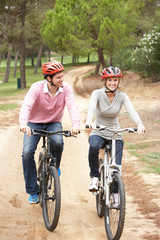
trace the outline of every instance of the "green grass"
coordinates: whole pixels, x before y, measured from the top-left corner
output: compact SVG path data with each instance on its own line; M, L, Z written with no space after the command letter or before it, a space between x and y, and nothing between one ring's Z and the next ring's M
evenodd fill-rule
M138 159L146 164L146 169L143 171L147 173L151 173L151 172L156 174L160 174L160 152L152 152L153 150L151 149L150 153L145 153L145 150L144 153L138 153L138 150L142 150L142 151L147 148L152 148L153 146L157 146L157 149L160 149L159 144L160 146L160 141L152 141L154 142L146 143L133 144L129 143L125 144L130 153L134 156L138 158Z
M13 78L13 74L11 73L10 72L10 77L8 83L1 83L0 86L0 99L9 98L11 98L17 95L21 94L25 94L30 86L34 83L34 82L39 81L44 79L42 73L41 68L38 68L37 74L34 74L34 68L32 67L28 68L26 68L26 84L27 88L23 90L19 89L18 88L17 79L20 78L20 72L17 72L17 74L16 78ZM65 65L65 71L68 71L72 67L67 65L66 67ZM2 76L2 74L0 80L3 81Z
M68 55L64 55L63 62L64 65L68 64L72 64L72 56ZM78 60L76 64L78 65L79 64L86 64L87 62L87 58L89 57L85 56L79 56ZM0 73L4 73L6 68L6 59L4 59L0 61ZM90 60L91 64L93 62L97 62L98 60L98 58L97 53L94 53L90 55ZM52 54L51 57L51 62L52 60L61 61L61 55L56 54ZM29 58L27 58L25 62L25 66L27 67L31 67L31 59ZM42 64L48 61L48 59L46 57L42 57L41 60ZM11 68L14 69L14 59L12 59L11 62ZM18 60L17 65L17 67L20 67L20 60ZM36 65L37 58L34 58L34 64Z
M10 75L8 83L3 83L4 75L6 68L6 60L2 60L0 63L0 99L9 98L11 98L17 95L21 95L20 94L24 95L32 84L37 81L43 80L43 76L42 73L41 68L38 68L37 74L34 74L34 68L35 67L31 66L31 61L30 59L26 59L25 66L26 64L26 86L27 88L23 90L19 89L18 90L18 86L17 79L20 78L20 62L18 61L17 67L17 71L16 78L13 78L14 65L14 61L13 58L11 62ZM69 69L73 68L72 63L72 57L70 56L64 56L64 63L63 63L65 70L66 71L71 70ZM85 56L81 56L80 58L79 56L79 62L75 65L82 65L87 64L87 57ZM97 54L92 54L90 58L90 61L93 62L97 61ZM52 55L52 58L55 60L61 61L61 56L59 55ZM41 60L42 64L43 63L47 61L46 58L43 57ZM36 57L35 59L35 65L36 63Z
M137 144L125 143L125 145L126 145L128 149L132 149L136 150L137 149L143 149L148 148L153 146L153 143L141 143Z
M94 74L94 71L90 71L84 75L82 76L84 77L88 77Z
M157 120L156 118L155 123L160 123L160 118L158 119Z
M6 111L10 110L14 110L14 109L19 107L19 105L15 104L0 104L0 110Z

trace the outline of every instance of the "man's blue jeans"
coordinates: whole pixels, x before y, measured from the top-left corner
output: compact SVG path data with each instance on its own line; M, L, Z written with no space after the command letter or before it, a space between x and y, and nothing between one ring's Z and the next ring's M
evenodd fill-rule
M89 138L89 145L90 143L89 152L89 161L90 173L90 177L98 177L99 179L99 165L98 160L99 150L104 147L106 143L110 145L112 148L112 142L111 140L107 140L97 135L91 135ZM117 165L121 165L123 150L123 140L116 140L116 161Z
M36 164L34 159L34 155L37 148L38 143L40 140L40 135L33 136L27 137L24 133L23 146L22 160L23 164L23 170L25 182L26 192L29 194L34 194L39 193L39 187L37 183L37 175ZM57 168L59 167L63 150L63 139L62 135L60 135L54 134L56 135L52 135L51 140L52 142L51 147L53 155L54 156L56 157L57 163ZM62 125L59 121L54 123L45 123L47 124L39 123L28 123L28 126L32 129L40 129L48 131L54 131L54 132L62 130Z

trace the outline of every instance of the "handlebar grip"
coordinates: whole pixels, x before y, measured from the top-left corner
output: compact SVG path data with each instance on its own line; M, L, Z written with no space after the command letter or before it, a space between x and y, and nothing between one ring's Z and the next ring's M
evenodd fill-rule
M35 135L40 135L40 133L34 131L34 129L30 129L31 131L31 135L37 136Z
M130 128L128 132L131 133L137 132L138 129L136 128L131 128L131 130Z
M137 128L133 128L136 133L138 130Z

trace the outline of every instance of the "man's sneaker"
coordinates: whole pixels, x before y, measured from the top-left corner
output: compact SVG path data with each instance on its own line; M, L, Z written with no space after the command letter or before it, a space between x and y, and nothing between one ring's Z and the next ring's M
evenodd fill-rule
M98 183L99 181L97 177L93 177L92 176L91 181L89 188L89 191L93 192L97 192L98 190Z
M114 193L113 196L113 205L112 203L113 208L118 208L119 206L119 194L118 193Z
M29 199L28 199L30 204L34 204L38 203L38 194L30 194Z
M60 168L57 169L58 171L59 178L61 176L61 172Z

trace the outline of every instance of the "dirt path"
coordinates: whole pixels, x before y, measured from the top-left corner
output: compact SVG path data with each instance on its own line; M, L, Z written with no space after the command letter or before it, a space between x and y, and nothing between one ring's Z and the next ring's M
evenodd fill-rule
M87 158L88 152L88 138L84 130L84 122L89 102L89 98L83 98L75 93L77 105L79 109L82 126L82 130L77 139L65 139L65 146L61 168L62 173L61 177L62 199L62 203L60 219L58 226L55 231L51 233L46 230L44 226L41 209L39 205L33 205L28 204L28 196L25 192L21 161L22 142L23 136L19 131L19 127L16 123L18 115L18 109L13 112L14 117L3 117L2 127L0 131L0 157L1 161L0 176L0 240L48 240L52 239L57 240L101 240L106 239L104 227L104 220L99 218L96 213L95 202L95 197L88 191L89 177L89 171ZM137 240L148 239L157 240L159 236L159 229L154 219L154 214L151 220L140 210L138 203L135 203L135 197L133 193L127 185L130 178L130 172L124 171L124 175L129 176L125 180L127 192L127 200L126 221L124 230L121 240ZM72 86L77 76L91 68L86 66L73 69L65 74L65 81L69 82ZM70 122L68 114L66 110L63 124L65 129L70 128ZM130 158L129 153L125 150L124 157L125 166L129 166ZM15 124L11 127L5 127L5 122L9 120ZM141 104L131 95L134 104L141 107ZM39 148L42 146L39 143ZM159 181L156 178L156 183Z

